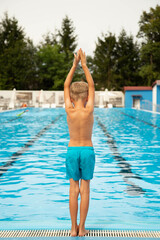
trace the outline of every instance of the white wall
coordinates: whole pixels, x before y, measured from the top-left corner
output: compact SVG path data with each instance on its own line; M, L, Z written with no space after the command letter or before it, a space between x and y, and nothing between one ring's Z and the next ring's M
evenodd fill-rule
M152 111L156 112L157 96L157 84L155 84L152 89Z

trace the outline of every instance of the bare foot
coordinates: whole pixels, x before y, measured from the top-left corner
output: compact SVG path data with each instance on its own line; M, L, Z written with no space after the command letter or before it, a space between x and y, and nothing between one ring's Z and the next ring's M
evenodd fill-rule
M86 230L85 228L80 230L79 231L79 235L77 236L84 236L89 233L89 230Z
M78 224L76 228L77 229L73 228L75 229L71 228L70 234L73 238L74 237L78 235L79 228Z

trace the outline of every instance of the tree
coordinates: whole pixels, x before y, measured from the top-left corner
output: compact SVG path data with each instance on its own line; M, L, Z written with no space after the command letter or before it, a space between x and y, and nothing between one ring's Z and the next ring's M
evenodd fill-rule
M4 17L0 23L0 80L0 89L14 89L12 88L20 89L30 89L36 87L35 80L36 76L35 57L35 53L36 51L33 44L30 40L25 38L25 34L23 28L18 26L18 21L14 18L9 18L7 13L5 13Z
M0 67L1 65L0 72L0 85L1 89L12 89L16 84L16 78L14 70L15 70L14 66L15 66L17 61L17 57L15 55L20 55L19 50L23 44L24 34L24 32L22 28L18 26L18 22L15 18L9 19L7 14L6 12L4 17L0 23Z
M73 22L66 16L62 21L62 25L60 30L56 29L54 33L50 33L50 32L45 35L38 48L39 48L37 55L38 59L38 64L40 84L41 88L45 89L56 90L63 90L64 82L69 71L72 65L74 57L74 52L77 45L76 41L77 37L74 32L76 30L73 26ZM80 67L77 68L73 81L82 79L82 72Z
M37 50L33 43L30 39L26 39L25 46L24 48L21 56L23 61L22 70L22 75L20 83L20 86L16 88L18 89L25 89L34 90L39 89L39 84L38 67Z
M150 7L150 11L148 13L144 11L140 18L139 25L140 28L137 36L142 39L141 55L140 56L142 65L140 71L140 75L145 79L145 84L150 85L158 78L160 78L160 26L160 6L157 5L155 9Z
M60 51L60 47L57 45L52 46L48 44L49 45L43 45L39 50L37 53L38 61L39 76L40 84L40 88L44 89L45 90L62 90L63 88L64 83L65 79L67 72L66 74L65 58L65 54L61 52Z
M18 21L13 17L12 19L8 17L7 11L4 15L4 17L0 23L0 53L4 52L6 48L7 49L15 45L15 42L19 41L23 41L25 35L24 31L21 26L20 28L18 25Z
M114 72L116 56L116 48L117 42L116 44L116 39L115 35L112 35L112 33L107 34L109 35L102 35L102 39L100 38L98 38L98 42L96 44L96 48L94 52L94 58L93 62L94 66L93 75L95 82L97 90L104 89L104 88L111 89L114 85Z
M65 59L70 63L73 59L73 54L77 46L77 35L74 34L75 29L73 25L73 22L66 16L62 21L62 23L61 30L58 31L59 43L61 47L61 51L65 53Z
M116 68L115 72L116 74L117 90L121 90L123 86L132 85L141 85L141 80L139 76L139 68L140 64L139 55L139 47L136 41L135 43L134 43L132 35L128 36L127 35L125 30L123 29L118 37L117 44L117 53Z
M56 28L55 33L47 32L47 34L43 35L43 41L40 42L40 46L45 45L50 45L54 46L56 43L58 45L59 44L57 39L58 35L57 30Z

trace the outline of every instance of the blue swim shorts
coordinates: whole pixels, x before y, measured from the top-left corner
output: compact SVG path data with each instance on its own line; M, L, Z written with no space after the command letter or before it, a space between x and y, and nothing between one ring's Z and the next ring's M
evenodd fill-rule
M72 178L76 181L78 181L80 179L89 180L93 178L94 169L95 165L95 157L94 148L91 146L71 146L67 148L66 163L66 178L68 179Z

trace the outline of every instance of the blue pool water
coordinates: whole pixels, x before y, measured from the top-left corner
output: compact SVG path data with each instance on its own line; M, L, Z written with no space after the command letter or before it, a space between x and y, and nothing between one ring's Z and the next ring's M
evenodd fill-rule
M160 230L160 167L159 163L160 155L160 115L147 112L121 108L117 109L101 109L95 108L94 113L94 120L92 141L95 150L96 158L94 177L91 181L90 204L86 224L86 228L93 229L105 229ZM65 229L69 229L71 225L69 211L69 182L65 177L65 159L69 138L69 133L67 125L65 109L31 109L19 118L15 116L23 110L12 111L0 113L0 137L1 141L0 156L0 229L38 229L42 228ZM78 223L79 221L79 211L78 213Z

